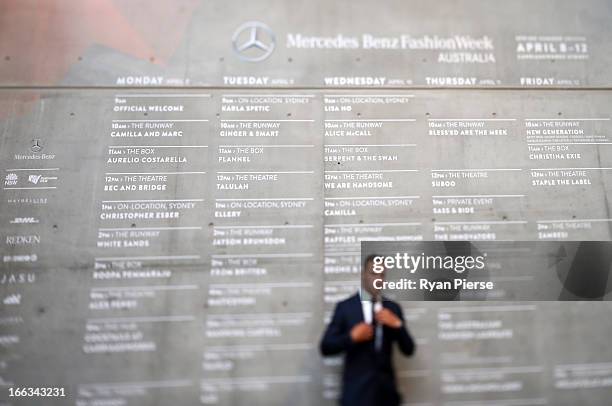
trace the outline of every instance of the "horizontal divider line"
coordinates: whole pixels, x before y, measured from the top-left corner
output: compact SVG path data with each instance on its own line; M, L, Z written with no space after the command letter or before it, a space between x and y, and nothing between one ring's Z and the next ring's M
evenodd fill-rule
M167 90L192 90L196 91L205 89L225 91L239 91L251 90L259 92L254 94L261 94L261 91L275 91L277 92L299 90L346 91L352 91L357 90L361 92L372 90L379 91L443 90L483 90L487 91L492 90L542 90L546 91L557 90L584 91L594 90L595 91L612 91L612 86L519 86L515 85L493 86L431 86L421 85L377 87L348 86L344 87L336 86L310 86L306 85L302 86L280 87L259 87L211 86L202 85L200 86L124 86L102 85L0 85L0 90L34 90L38 89L49 90L110 90L117 89L124 91Z

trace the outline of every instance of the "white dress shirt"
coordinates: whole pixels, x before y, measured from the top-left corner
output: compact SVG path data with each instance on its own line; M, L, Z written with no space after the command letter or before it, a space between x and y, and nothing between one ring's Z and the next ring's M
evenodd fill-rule
M364 322L372 325L372 297L366 290L361 290L360 294L362 306L362 311L364 318ZM377 351L381 349L383 334L383 329L381 324L377 324L375 332L375 348ZM376 313L383 308L381 300L374 303Z

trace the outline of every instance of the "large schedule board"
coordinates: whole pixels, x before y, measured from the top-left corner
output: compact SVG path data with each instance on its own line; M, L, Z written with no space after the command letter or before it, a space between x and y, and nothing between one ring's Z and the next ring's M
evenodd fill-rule
M57 90L5 90L0 95L7 108L0 127L3 170L2 215L2 379L7 385L64 386L70 397L55 404L312 404L336 401L342 357L324 359L318 355L318 341L335 303L358 291L360 240L609 240L612 156L611 121L612 96L609 91L445 90L272 90L133 89ZM408 324L419 346L413 359L397 358L398 379L408 404L604 404L610 395L612 353L606 339L612 328L607 302L538 302L440 303L403 302Z
M53 7L34 2L9 0L0 5L0 168L3 182L0 203L0 403L10 405L206 405L335 404L340 390L341 357L322 358L317 345L335 303L355 293L359 286L360 241L612 240L612 177L611 6L609 1L412 1L258 2L142 1L56 2ZM587 302L567 291L572 302L402 302L406 322L418 345L415 357L394 360L405 406L605 405L612 394L611 306L605 301ZM8 398L9 387L65 387L65 398ZM513 281L530 283L530 269ZM608 281L603 299L609 299L612 282Z

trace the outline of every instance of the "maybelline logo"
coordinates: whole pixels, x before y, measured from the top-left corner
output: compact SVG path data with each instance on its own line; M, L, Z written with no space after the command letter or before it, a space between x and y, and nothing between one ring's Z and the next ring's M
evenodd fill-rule
M7 199L7 203L17 205L38 205L47 204L47 198L45 197L20 197L18 198L11 198Z

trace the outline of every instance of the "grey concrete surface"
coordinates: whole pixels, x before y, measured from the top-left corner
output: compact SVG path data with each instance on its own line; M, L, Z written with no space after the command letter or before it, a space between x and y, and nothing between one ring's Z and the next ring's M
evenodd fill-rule
M610 87L610 3L605 0L582 2L562 0L495 2L483 0L429 2L420 0L409 3L397 0L374 4L363 0L301 3L278 0L251 2L230 1L213 3L188 0L174 1L162 0L153 6L143 2L102 2L98 4L62 2L52 7L42 7L36 2L8 2L4 9L0 31L0 84L14 86L49 85L104 86L126 85L205 86L268 86L290 88L295 86L410 87L500 86L543 87ZM256 28L258 43L249 42L252 26Z
M226 2L160 1L154 2L56 2L53 6L29 1L8 1L0 5L0 158L3 186L0 202L0 405L293 405L334 404L339 394L341 358L321 358L316 346L335 303L358 289L360 240L611 240L611 151L610 1L442 1ZM612 354L608 337L612 330L609 302L533 302L467 303L404 302L406 321L419 346L414 359L395 359L405 406L606 405L612 393ZM8 398L9 387L64 387L65 398Z

